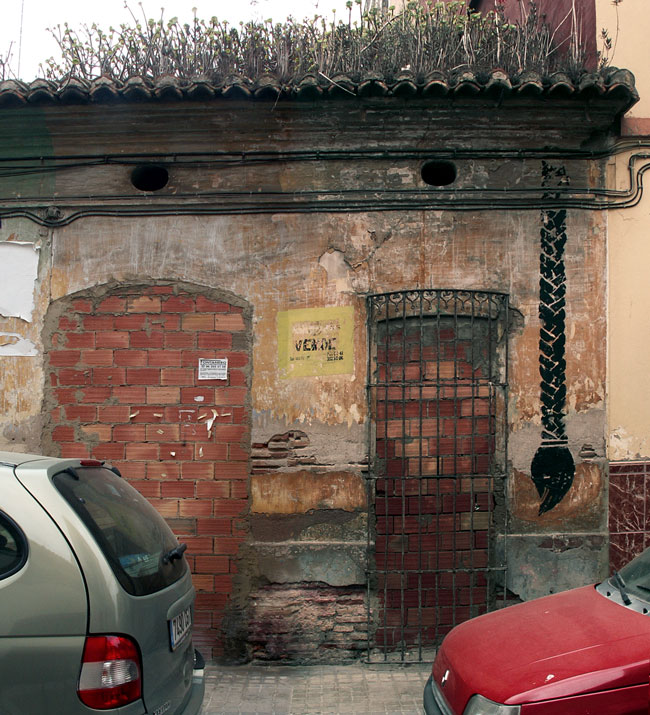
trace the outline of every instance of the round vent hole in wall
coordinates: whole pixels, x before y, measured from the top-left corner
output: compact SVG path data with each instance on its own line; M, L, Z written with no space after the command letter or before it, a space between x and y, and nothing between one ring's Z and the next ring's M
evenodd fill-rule
M134 187L140 191L151 192L157 191L163 188L167 185L169 178L168 170L164 167L159 165L142 165L135 167L131 173L131 182Z
M447 186L451 184L456 180L457 174L456 166L452 162L436 160L432 160L424 163L421 169L421 177L424 182L431 186Z

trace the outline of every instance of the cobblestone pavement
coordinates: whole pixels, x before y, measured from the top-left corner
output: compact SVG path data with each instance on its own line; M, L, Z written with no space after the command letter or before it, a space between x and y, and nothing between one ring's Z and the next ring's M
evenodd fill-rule
M430 664L390 665L376 665L358 664L343 666L268 666L264 665L220 666L211 664L206 666L206 690L202 715L250 715L257 714L280 715L304 715L357 713L422 715L422 691L430 672Z

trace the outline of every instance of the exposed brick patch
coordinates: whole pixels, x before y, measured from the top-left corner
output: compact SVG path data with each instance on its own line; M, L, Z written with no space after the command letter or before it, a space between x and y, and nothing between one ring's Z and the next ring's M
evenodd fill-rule
M650 461L636 461L632 462L611 462L609 466L609 500L610 564L611 568L619 569L650 545L650 506L648 502L650 495Z
M274 435L266 442L253 443L252 448L251 459L252 463L251 472L255 474L284 469L302 465L311 465L315 463L315 456L307 448L311 445L307 434L298 430L292 430L284 433Z
M281 661L287 663L338 663L359 658L367 646L367 617L365 593L363 588L335 588L322 583L301 583L282 585L269 585L252 593L249 626L249 641L254 659L264 661Z
M245 323L241 307L164 285L145 287L118 287L107 293L69 300L48 344L53 346L47 357L48 399L52 407L49 435L61 456L98 458L112 462L166 518L180 539L188 543L188 554L197 595L195 642L207 655L215 657L223 652L222 620L232 591L238 550L248 534L243 525L247 513L250 440L247 372L249 362ZM228 358L233 381L198 381L198 358Z

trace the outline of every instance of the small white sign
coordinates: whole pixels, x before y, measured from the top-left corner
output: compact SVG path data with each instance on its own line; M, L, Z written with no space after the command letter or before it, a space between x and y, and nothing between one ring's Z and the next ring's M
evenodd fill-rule
M199 358L198 369L198 380L228 380L228 359L215 359Z

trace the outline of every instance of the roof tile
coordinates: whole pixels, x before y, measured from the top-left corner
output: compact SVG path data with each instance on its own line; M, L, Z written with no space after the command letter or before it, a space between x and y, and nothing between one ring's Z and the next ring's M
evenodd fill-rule
M92 103L166 101L205 101L219 99L252 99L272 101L296 99L325 102L326 98L338 99L355 95L364 98L396 96L410 98L421 97L432 100L454 94L477 96L515 92L519 96L592 100L597 97L615 100L629 107L638 100L633 74L626 70L610 67L598 73L583 74L576 83L565 73L557 72L547 77L533 71L526 71L517 76L510 76L498 67L489 73L477 74L468 70L451 73L435 71L423 76L417 76L406 68L391 78L374 74L361 77L340 74L330 78L312 73L283 82L275 75L265 74L253 79L236 75L230 76L219 82L204 78L186 79L166 75L155 80L132 76L122 83L102 76L91 81L74 78L59 83L38 79L29 84L14 80L0 82L0 107L7 109L31 103L76 104Z

